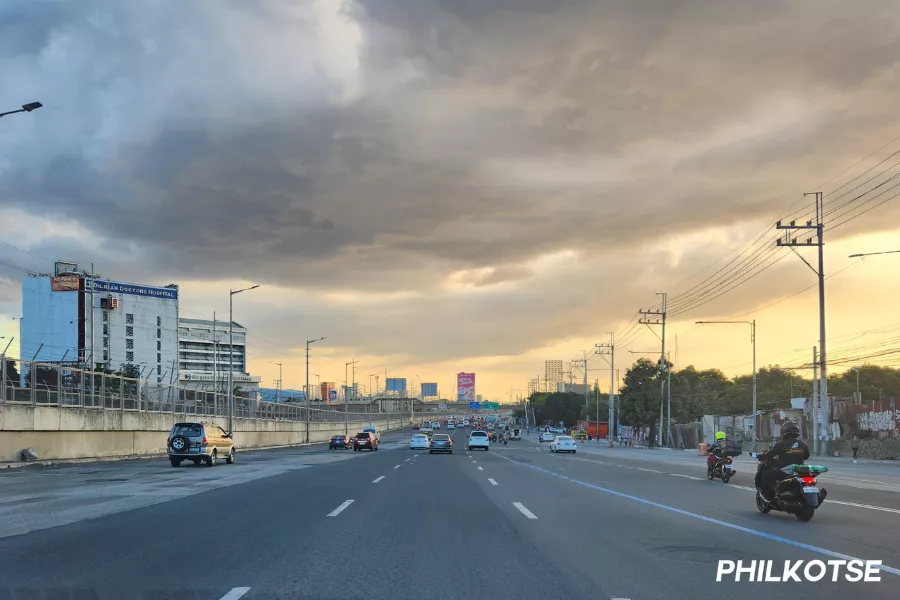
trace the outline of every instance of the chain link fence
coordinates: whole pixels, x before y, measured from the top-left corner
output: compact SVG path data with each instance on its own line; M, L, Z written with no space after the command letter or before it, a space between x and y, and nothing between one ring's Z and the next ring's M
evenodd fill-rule
M52 363L48 364L7 358L0 361L0 404L42 406L64 408L154 412L226 417L228 413L228 399L226 393L182 387L155 381L125 377L114 373L93 372ZM288 421L307 421L307 410L302 402L264 402L238 392L234 396L234 417ZM309 420L315 422L334 422L345 421L359 423L380 419L409 419L410 411L390 413L365 411L368 405L354 407L350 405L346 416L341 408L309 408Z

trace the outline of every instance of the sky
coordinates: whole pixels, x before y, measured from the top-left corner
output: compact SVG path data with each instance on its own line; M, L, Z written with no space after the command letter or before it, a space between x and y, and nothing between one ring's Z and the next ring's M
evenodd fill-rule
M322 381L343 381L345 362L358 359L357 380L369 387L370 376L406 377L412 383L436 381L444 395L454 393L456 372L476 372L477 393L501 401L526 392L528 379L542 374L544 359L572 360L616 334L616 366L623 370L643 352L659 354L660 341L649 327L634 324L636 310L658 308L660 291L668 294L667 348L677 367L720 368L730 375L751 372L752 356L747 325L695 325L696 320L757 320L757 364L805 365L819 339L816 276L798 255L816 265L816 248L777 248L776 219L814 219L812 191L824 192L827 339L843 370L896 338L899 254L848 259L854 253L900 250L900 201L892 199L900 147L896 100L900 84L900 4L873 0L861 11L845 1L475 0L137 1L133 2L8 0L0 5L0 112L38 99L43 109L0 118L0 336L17 336L22 277L29 271L48 272L54 259L74 260L122 282L181 285L181 315L198 318L227 314L229 288L261 286L235 298L235 320L249 328L250 370L271 387L283 363L285 387L303 388L305 340L326 337L312 346L310 371ZM589 378L608 390L609 372L595 355L589 362Z

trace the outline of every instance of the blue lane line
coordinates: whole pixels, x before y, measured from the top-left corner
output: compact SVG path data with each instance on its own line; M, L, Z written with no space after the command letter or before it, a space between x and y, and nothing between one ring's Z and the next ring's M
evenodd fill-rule
M548 470L533 465L523 464L499 454L496 455L517 465L535 470L591 489L665 510L706 522L714 524L792 546L801 548L827 556L847 560L866 560L804 543L708 517L627 494L592 484L576 479L558 474ZM900 569L880 564L877 569L900 577Z

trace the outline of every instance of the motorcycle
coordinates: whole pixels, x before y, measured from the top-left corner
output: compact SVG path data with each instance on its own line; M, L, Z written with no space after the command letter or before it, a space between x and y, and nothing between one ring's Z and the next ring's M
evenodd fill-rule
M775 510L795 515L797 519L803 522L810 521L827 496L827 492L824 488L820 489L817 484L817 477L828 470L828 466L818 465L797 464L786 466L780 469L784 475L775 485L772 500L767 502L762 496L758 483L756 487L756 501L758 510L764 514ZM768 467L767 462L759 462L757 475ZM758 459L758 453L753 452L751 456Z
M712 468L708 466L707 473L708 479L711 481L716 478L720 478L722 482L727 484L737 471L734 468L732 456L726 456L718 459Z

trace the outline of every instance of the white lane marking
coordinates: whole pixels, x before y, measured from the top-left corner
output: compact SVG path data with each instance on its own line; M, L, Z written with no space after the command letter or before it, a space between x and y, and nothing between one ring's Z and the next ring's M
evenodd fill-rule
M492 485L497 486L499 485L494 479L490 478L488 478L488 480Z
M804 549L819 554L849 561L864 561L864 559L840 553L794 540L702 515L614 490L592 484L573 478L560 476L546 469L532 465L520 463L504 456L499 457L521 467L528 468L564 479L585 487L621 498L668 511L722 527L743 532L752 535L787 545ZM876 567L880 570L900 577L900 569L882 564Z
M401 467L401 465L399 464L395 466L394 469L397 469Z
M330 517L334 517L338 515L348 507L355 501L351 499L352 500L347 500L339 506L333 511L326 516Z
M249 587L234 587L219 600L237 600L246 594L251 588Z
M669 475L679 477L686 478L699 481L702 481L702 478L682 474L674 473L669 473Z
M482 466L479 466L477 467L479 471L483 471L484 470Z
M900 514L900 509L888 508L875 505L871 505L846 501L825 499L830 504L834 504L879 511ZM721 484L726 487L749 491L756 493L756 488L730 484Z
M518 502L513 502L513 505L525 516L530 519L537 519L539 518L526 508L522 503Z
M646 472L659 473L664 473L661 471L638 467L636 467L637 470Z
M384 477L386 476L381 476L372 481L373 484L377 483L386 478Z

